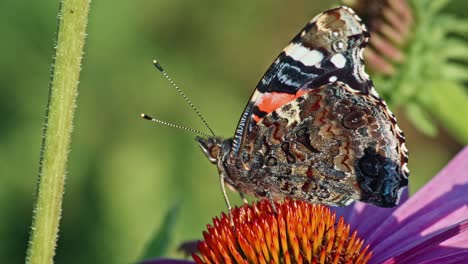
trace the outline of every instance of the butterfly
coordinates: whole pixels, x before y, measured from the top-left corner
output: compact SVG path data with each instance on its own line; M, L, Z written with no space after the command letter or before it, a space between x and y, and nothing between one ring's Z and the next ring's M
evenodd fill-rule
M363 51L369 40L369 34L364 24L351 8L343 6L325 11L311 20L282 51L259 82L242 114L233 138L223 139L213 136L196 138L201 148L211 162L217 166L224 195L230 208L224 187L225 183L240 193L273 200L279 200L287 197L332 206L345 206L357 200L383 207L393 207L397 205L400 194L408 183L409 171L407 167L408 155L403 132L398 126L394 115L377 93L369 76L364 70Z

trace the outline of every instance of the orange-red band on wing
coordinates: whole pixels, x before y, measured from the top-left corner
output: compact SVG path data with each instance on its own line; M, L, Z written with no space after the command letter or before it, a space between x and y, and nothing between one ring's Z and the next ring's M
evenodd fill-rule
M278 92L272 92L263 94L258 98L256 106L257 106L259 110L268 114L285 105L289 103L299 97L310 91L311 90L300 90L293 94ZM254 119L257 123L261 118L255 115L254 114Z
M254 114L253 116L253 120L254 119L257 124L261 119L259 116Z

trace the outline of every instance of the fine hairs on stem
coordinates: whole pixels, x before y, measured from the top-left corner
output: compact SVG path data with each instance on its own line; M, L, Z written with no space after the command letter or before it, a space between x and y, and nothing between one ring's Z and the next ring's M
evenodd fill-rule
M90 0L79 1L75 0L62 0L59 7L58 24L58 30L56 34L56 53L53 59L52 77L49 86L49 94L47 106L40 160L37 193L33 214L31 230L26 259L27 264L44 264L53 263L57 244L62 208L62 204L67 166L68 156L70 152L71 135L73 128L73 116L76 108L75 104L78 93L78 86L89 11Z

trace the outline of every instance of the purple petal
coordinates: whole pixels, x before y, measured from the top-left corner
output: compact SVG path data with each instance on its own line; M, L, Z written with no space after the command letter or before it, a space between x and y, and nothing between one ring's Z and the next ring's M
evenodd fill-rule
M454 264L465 263L468 259L468 250L459 250L459 251L453 254L448 255L441 257L429 259L423 262L420 262L420 264L430 264L437 263L450 264Z
M178 249L179 252L182 252L186 255L184 256L189 256L193 253L198 253L198 246L199 240L194 240L190 241L185 241L182 243L180 245Z
M468 240L468 220L467 220L439 231L435 232L420 239L405 247L399 249L399 254L392 257L384 262L382 263L418 263L432 259L450 255L460 251L460 248L446 247L445 242L453 238L461 238L464 240Z
M146 260L142 262L138 263L141 264L194 264L194 262L192 261L185 260L167 259L154 259L150 260Z
M359 237L365 238L370 236L384 220L389 218L398 207L392 208L383 208L361 202L356 202L350 206L344 207L331 208L337 212L337 216L343 216L346 222L350 224L352 230L358 230ZM399 204L404 204L408 199L408 191L407 189L402 192Z
M427 235L455 224L468 218L468 147L464 148L440 173L417 193L406 202L396 209L392 217L388 218L380 224L366 240L369 243L373 246L374 257L372 262L380 262L385 259L389 258L398 254L400 248L405 248L414 243L422 243ZM462 248L468 248L468 244L464 244Z

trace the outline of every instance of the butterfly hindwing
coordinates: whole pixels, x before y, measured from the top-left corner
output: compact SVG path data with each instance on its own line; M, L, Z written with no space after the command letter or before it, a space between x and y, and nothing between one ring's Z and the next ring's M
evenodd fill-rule
M260 120L245 139L244 152L251 153L251 160L263 160L263 166L256 163L257 167L250 170L253 178L257 179L260 193L266 187L275 198L291 197L317 203L332 205L344 205L354 200L360 200L388 207L396 205L400 189L408 183L403 168L399 161L403 151L400 147L402 138L395 132L396 123L388 122L386 107L380 101L369 96L363 96L343 82L335 82L314 88L309 92L270 113Z

